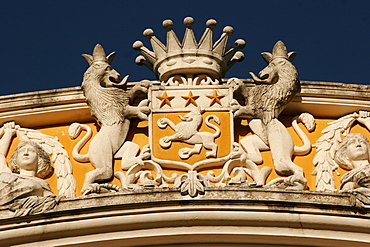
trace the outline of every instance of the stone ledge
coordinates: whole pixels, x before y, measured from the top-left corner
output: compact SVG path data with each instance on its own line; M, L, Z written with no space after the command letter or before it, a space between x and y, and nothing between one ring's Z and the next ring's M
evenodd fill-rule
M0 122L15 121L23 127L36 127L60 124L70 124L73 117L78 117L73 120L82 122L93 121L81 89L81 87L73 87L59 89L0 96ZM317 82L301 81L302 89L296 96L283 112L283 114L294 115L304 112L309 112L317 117L321 117L336 118L351 113L360 109L370 111L370 86L327 82ZM249 79L243 79L244 82L253 82ZM132 87L135 83L131 82L128 87ZM51 117L44 117L47 115ZM43 121L38 120L43 119Z
M209 188L204 195L199 195L195 198L180 195L180 191L173 189L148 189L79 197L68 199L62 199L59 205L52 211L42 214L15 218L11 218L9 212L3 208L0 213L3 219L0 220L0 245L19 244L24 244L36 241L47 241L46 245L50 245L54 239L72 238L70 244L77 239L89 236L93 239L96 234L108 234L147 230L156 232L185 227L200 227L204 229L211 227L227 228L234 227L265 228L274 231L293 229L307 229L326 232L330 235L346 230L348 235L354 234L344 242L356 243L351 240L354 236L367 234L370 226L370 211L360 212L350 205L351 196L346 193L323 193L306 191L298 192L265 190L261 189L250 189L239 187L231 187L227 188ZM351 229L342 229L346 225Z
M0 208L0 224L5 220L10 218L15 221L23 221L27 218L43 218L47 215L56 216L84 213L86 218L86 213L90 211L95 212L99 211L104 212L118 209L129 209L133 208L139 210L146 209L150 211L154 207L186 205L203 205L207 206L216 205L232 206L243 207L245 211L250 207L261 210L266 211L272 210L277 211L296 211L309 212L311 209L313 213L333 214L355 216L370 216L370 210L366 213L351 206L352 195L348 193L335 192L331 193L308 191L286 191L244 188L235 185L235 187L217 188L207 188L205 194L193 198L181 195L179 190L170 188L158 189L148 189L126 190L122 192L83 196L72 198L62 198L58 206L53 210L43 215L36 215L16 218L12 218L11 213L7 212L5 207Z

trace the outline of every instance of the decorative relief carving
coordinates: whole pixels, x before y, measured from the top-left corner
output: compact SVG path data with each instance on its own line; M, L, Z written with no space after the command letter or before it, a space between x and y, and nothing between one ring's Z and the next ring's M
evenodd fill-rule
M146 120L149 112L148 101L146 100L141 101L138 106L131 106L132 102L140 92L146 93L149 84L146 80L137 84L130 90L127 90L127 76L120 82L120 74L112 68L110 64L115 56L115 51L106 57L103 47L99 44L94 47L93 55L84 54L82 55L90 66L85 73L82 88L84 93L92 115L101 127L99 132L92 140L90 144L88 153L84 155L77 154L82 146L81 142L78 143L77 148L74 153L74 158L81 162L85 162L89 161L94 166L95 170L87 173L81 193L85 194L102 191L102 183L111 181L113 178L113 155L121 148L124 143L129 130L130 118L136 117L142 120ZM81 131L81 125L77 124L71 126L69 133L72 138L76 138Z
M370 112L364 111L360 111L342 117L328 124L329 126L322 131L323 135L316 141L316 155L313 160L313 163L316 167L313 173L316 177L316 191L334 191L337 189L335 185L334 172L338 167L338 164L336 163L335 154L341 145L343 149L342 136L346 137L348 135L351 128L356 122L358 122L365 125L368 130L370 130ZM347 167L346 169L352 169L352 167Z
M205 187L210 186L209 182L206 176L199 173L197 169L214 164L224 163L240 152L234 148L232 127L230 125L232 117L229 106L231 87L219 85L220 79L233 64L243 58L242 53L236 51L246 45L242 39L237 41L235 46L227 51L225 49L228 37L233 31L231 27L225 28L223 36L213 46L212 41L212 29L217 24L213 19L207 22L208 27L199 44L195 42L194 34L191 28L193 22L192 18L186 18L184 22L187 27L186 36L183 44L178 44L176 36L172 30L172 21L165 21L163 25L168 30L167 37L167 48L163 50L160 42L154 36L153 30L146 30L143 35L150 38L154 52L150 51L143 46L141 42L135 42L134 48L141 51L145 57L138 57L139 62L151 68L162 82L160 88L149 86L149 101L145 100L134 110L129 104L133 99L135 92L126 92L125 87L127 77L119 84L119 74L109 66L115 53L106 56L101 46L96 46L93 55L83 55L90 67L84 75L83 89L92 113L102 127L91 143L88 154L82 156L79 152L91 134L88 126L75 123L70 128L70 136L75 139L83 129L87 131L86 136L80 140L74 149L73 156L76 160L83 162L90 161L96 169L86 174L86 179L82 192L86 194L100 191L105 181L109 181L112 177L112 170L113 157L106 155L114 153L114 158L122 158L122 168L126 173L116 171L115 176L120 180L123 188L135 188L134 184L145 187L167 187L169 183L173 183L175 188L180 188L181 192L193 196L204 192ZM129 124L129 118L135 116L145 120L149 110L146 106L148 101L152 102L149 123L150 135L150 143L140 151L137 144L130 142L125 142ZM177 150L179 154L179 160L170 160L157 155L158 150L164 151L169 149L173 141L192 144L193 148L184 147ZM221 123L225 128L227 146L219 155L216 140L221 136ZM222 112L222 122L219 114L209 114L205 117L205 127L217 132L201 131L203 119L201 108ZM161 136L156 143L153 139L159 135L153 132L164 129L168 126L175 130L175 134ZM165 166L188 172L180 176L175 172L168 178L164 173ZM171 111L166 115L177 114L183 122L175 124L173 117L159 117L163 112ZM205 159L201 153L202 147L207 149L205 156L213 159ZM141 91L145 92L149 85L141 85ZM177 90L180 84L183 90Z
M292 155L296 153L293 141L285 126L278 120L278 116L285 107L300 89L300 84L298 80L298 74L292 62L296 55L295 52L288 52L283 42L278 41L273 48L272 54L267 52L262 53L262 56L268 64L259 74L257 78L252 72L251 75L257 85L253 87L247 87L240 79L233 79L229 80L229 84L234 86L235 90L240 92L245 100L245 106L242 106L234 99L231 104L234 111L234 116L248 118L249 126L254 134L243 139L240 142L246 153L241 156L241 160L245 167L249 170L249 174L254 178L257 186L263 186L267 177L270 172L269 169L259 170L256 164L263 162L259 150L270 150L272 155L275 170L280 175L289 177L285 178L279 178L271 181L267 186L299 190L305 189L307 181L304 177L303 169L292 162ZM314 126L313 118L310 114L305 116L309 116L310 124ZM310 151L311 145L305 143L308 150L302 150L306 152Z
M273 48L272 53L265 52L261 55L268 64L258 75L251 73L255 86L245 85L242 80L235 78L230 79L224 84L221 79L232 65L243 58L243 53L236 51L245 46L244 40L237 40L235 46L228 50L225 49L228 37L233 31L231 27L226 27L220 39L213 44L212 39L212 30L216 25L216 21L210 19L207 23L207 28L198 44L191 28L194 22L192 18L184 18L186 29L183 43L180 43L172 28L172 21L167 20L162 23L167 30L167 42L166 46L157 39L151 29L144 30L144 36L150 39L153 51L148 50L139 40L133 44L134 49L141 51L143 55L137 58L137 63L145 65L153 71L160 81L152 84L142 82L127 91L127 76L120 82L118 73L109 66L115 54L106 55L100 44L95 47L93 55L83 55L90 66L84 75L83 89L92 114L101 126L99 133L92 139L88 153L83 155L79 153L81 149L91 137L91 129L86 125L74 123L70 128L70 136L75 139L84 129L87 133L74 148L73 157L80 162L90 162L96 169L87 173L82 194L98 193L128 189L157 187L164 188L169 187L178 188L182 194L194 197L205 192L208 186L235 186L260 187L294 190L305 190L307 183L303 168L293 162L293 155L306 155L312 150L311 141L297 123L301 122L310 133L315 127L315 119L310 113L303 113L292 119L292 127L302 142L303 146L296 146L286 127L278 120L279 115L300 89L297 71L292 62L297 53L288 51L283 42L278 41ZM327 152L332 153L341 141L325 137L327 141L336 141L337 145L324 145L325 141L320 139L316 142L317 152L315 159L318 190L330 190L325 187L332 187L333 155L329 157ZM141 120L148 120L148 129L149 143L141 147L137 144L126 140L131 117L137 117ZM246 118L252 134L243 138L237 143L234 139L234 118ZM265 184L273 168L266 166L260 169L258 165L263 162L261 151L270 149L275 171L279 177ZM139 92L147 93L148 97L135 106L131 104ZM113 162L114 158L122 158L121 165L122 170L113 174ZM121 187L104 183L113 180L113 175L121 181ZM335 128L334 135L338 136L341 128ZM238 101L241 95L245 102L241 105ZM344 124L352 125L351 119ZM366 117L355 117L360 121Z
M183 22L186 27L184 38L181 44L172 28L173 24L172 20L166 20L162 22L163 26L167 31L167 46L154 36L154 31L151 29L147 29L142 33L145 37L150 39L153 51L146 48L141 41L137 41L132 45L135 50L141 51L142 55L137 57L136 63L140 65L144 65L154 72L158 79L166 86L176 86L181 85L185 86L206 85L217 85L225 74L235 63L244 59L244 54L237 50L245 48L245 41L241 39L236 40L234 46L227 50L225 49L228 41L228 36L232 35L234 30L229 26L225 27L221 36L214 44L212 39L213 31L217 24L215 20L211 19L206 22L207 27L198 44L192 29L194 22L192 17L186 17Z
M281 41L276 44L271 54L266 52L262 54L269 65L256 76L250 73L258 85L250 89L246 87L237 79L229 81L228 85L221 84L221 79L229 67L244 56L236 50L245 46L244 40L237 40L236 46L225 52L227 37L232 34L232 27L226 27L222 36L213 46L212 41L212 29L217 23L213 20L207 21L207 28L200 42L196 43L192 28L193 18L185 18L184 22L187 28L184 41L181 45L172 29L172 21L166 20L162 25L168 30L166 47L154 36L154 32L150 29L144 31L144 36L150 39L154 52L148 50L139 40L132 45L144 55L138 57L137 62L150 68L161 81L159 86L151 85L148 92L149 101L152 102L149 123L149 144L140 152L138 145L130 142L124 143L119 153L122 158L122 168L127 173L119 172L115 174L120 180L124 188L134 187L134 182L140 185L166 187L169 182L173 182L175 188L179 188L183 194L188 194L193 197L200 193L204 193L206 187L211 186L210 182L215 182L217 187L229 184L244 184L248 186L263 186L272 168L267 167L259 170L256 164L261 161L259 149L270 149L274 160L275 169L280 175L289 176L288 178L273 180L268 186L293 189L305 189L306 183L302 169L292 162L292 154L304 154L310 151L311 147L308 139L295 122L302 121L311 131L314 127L314 118L307 113L293 120L293 126L304 142L303 147L295 147L291 137L284 126L277 118L286 105L300 89L296 70L291 62L295 56L294 52L288 53L285 46ZM233 116L251 118L249 123L254 135L241 140L240 144L234 141ZM233 90L240 91L246 100L246 105L242 106L232 99ZM198 172L202 169L210 166L222 167L222 172L217 177L211 170L205 175ZM174 173L169 177L165 176L163 170L167 168L187 172L181 175ZM178 153L178 158L167 154L174 152ZM248 174L255 181L246 181ZM218 152L220 143L222 143L222 151ZM189 148L182 144L195 145ZM202 109L207 113L202 116ZM173 135L169 130L176 131ZM202 153L202 146L206 149ZM181 119L180 123L175 116ZM174 142L182 145L171 144Z
M92 55L82 54L89 66L84 75L82 88L92 115L100 126L99 132L93 137L91 126L74 122L69 128L69 135L73 140L85 132L72 151L73 158L80 162L90 162L95 169L86 173L81 194L116 192L131 189L154 188L176 188L183 195L194 197L204 194L209 187L243 186L252 188L259 187L287 190L305 190L307 182L302 166L293 162L293 155L307 155L313 147L306 133L297 123L301 122L309 132L315 130L315 119L310 113L302 113L292 119L291 126L302 142L303 146L296 146L287 128L278 118L286 106L301 89L297 71L292 62L297 53L288 51L283 42L279 41L274 45L272 53L265 52L261 55L268 65L256 75L250 72L255 85L246 85L241 79L233 78L224 83L221 78L235 62L243 60L244 55L237 50L245 46L245 41L238 39L232 48L226 50L227 41L234 29L226 26L221 37L214 44L212 40L212 29L217 25L215 20L207 20L207 28L198 44L191 28L194 20L189 17L184 20L186 28L184 39L181 45L172 28L172 21L167 20L162 23L167 30L167 42L166 46L157 39L151 29L144 30L144 36L150 39L153 51L148 50L139 40L132 45L144 55L137 58L137 63L149 67L158 78L159 82L140 81L130 89L127 83L128 75L120 82L120 74L110 66L115 55L114 51L107 56L102 46L96 45ZM31 129L22 128L13 122L8 122L0 130L0 188L3 194L0 198L0 204L15 212L15 217L51 211L59 202L59 197L75 197L76 184L67 152L56 138ZM370 208L370 145L368 139L361 134L349 134L351 127L357 122L364 125L370 130L370 112L360 111L345 116L331 123L322 131L323 135L316 141L316 155L313 160L317 191L339 191L354 194L354 206ZM131 118L148 121L148 142L138 144L127 140ZM235 140L234 118L246 118L251 132L239 140ZM12 139L15 135L22 141L12 155L9 168L6 157ZM54 195L49 185L44 179L49 177L55 168L59 196ZM263 161L261 151L271 150L273 165L258 168ZM334 174L338 166L349 171L342 176L340 188L336 188ZM114 172L114 159L121 159L121 171ZM278 177L265 184L274 167ZM87 154L79 153L91 138ZM109 183L116 177L122 186ZM244 99L244 103L240 104L240 98ZM147 99L143 99L143 94L147 95ZM50 156L54 167L50 163Z
M368 140L364 135L357 133L350 133L345 137L343 141L339 146L334 155L334 159L337 164L342 168L350 171L343 175L341 179L341 183L340 190L346 192L350 192L354 194L356 199L353 205L360 207L370 208L370 167L369 158L370 144Z
M210 187L211 185L206 176L195 171L188 171L188 173L182 175L175 180L174 187L176 188L180 188L181 193L185 195L189 194L191 197L195 197L199 194L204 194L205 190L206 187Z
M203 74L199 74L201 75L196 75L196 77L194 78L188 78L184 76L180 75L171 76L167 81L161 81L161 85L166 86L186 86L205 85L217 85L221 82L217 79L213 79L207 75Z
M120 150L115 156L115 158L122 158L121 168L124 170L127 170L126 174L120 171L115 173L115 177L119 179L121 183L121 187L125 189L142 188L140 187L148 188L152 187L169 188L168 183L174 183L175 179L178 177L177 173L172 174L172 177L167 177L164 172L161 166L151 160L147 160L151 157L151 152L149 144L144 146L141 151L139 145L135 143L127 141Z
M205 132L199 132L198 130L203 122L202 113L201 109L197 107L183 117L180 115L177 116L183 121L175 125L170 119L164 118L159 119L157 124L161 128L171 127L176 133L171 136L166 136L160 139L160 143L161 147L166 148L170 147L172 141L179 141L184 142L190 144L195 144L194 148L183 148L179 150L179 155L182 159L186 159L195 154L199 154L202 148L203 147L212 150L206 153L206 158L212 157L216 157L217 149L217 144L213 141L220 136L220 128L210 122L210 119L213 119L217 124L221 124L219 118L215 115L210 115L206 117L205 122L208 127L210 127L216 131L215 133Z
M60 197L71 197L75 195L76 184L72 172L72 167L67 153L55 137L48 136L38 131L19 127L13 122L7 122L1 129L2 138L0 141L0 188L2 192L0 199L0 205L8 205L11 211L15 211L15 216L23 216L31 214L41 213L54 208L57 204ZM58 183L59 197L55 196L47 182L42 180L51 176L55 167ZM11 143L12 139L15 134L21 140L10 159L10 169L8 166L5 158ZM54 164L54 169L51 165L49 154Z
M150 161L157 164L163 169L169 168L186 172L185 174L172 173L171 178L162 177L164 182L173 181L173 188L179 188L182 194L187 194L194 197L205 192L206 188L211 185L209 176L198 171L209 166L221 166L241 154L238 144L233 142L233 125L231 124L233 120L231 110L229 105L231 92L231 87L227 85L182 87L172 86L165 87L152 85L149 89L149 95L150 99L153 103L151 110L151 115L149 123L149 131L151 155ZM171 101L171 108L167 108L162 107L162 103L158 96L162 97L165 93L174 97ZM197 96L197 98L191 97L195 102L184 105L184 95L188 95ZM218 150L221 143L223 150ZM177 157L172 154L177 153ZM149 161L144 161L145 165Z

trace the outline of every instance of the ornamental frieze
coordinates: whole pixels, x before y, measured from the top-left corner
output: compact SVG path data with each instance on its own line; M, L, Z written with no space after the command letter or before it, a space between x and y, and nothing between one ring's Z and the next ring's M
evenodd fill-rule
M172 28L172 20L164 20L163 27L167 30L166 45L156 37L152 29L146 29L143 33L152 46L152 51L140 41L135 41L132 48L143 53L136 58L136 64L144 65L152 71L158 80L129 83L127 75L123 79L113 66L114 51L107 55L102 46L96 45L91 55L82 54L89 66L83 76L82 89L89 111L95 122L75 122L72 118L70 124L36 129L26 128L13 121L3 123L1 128L0 155L1 163L0 184L3 192L0 200L1 206L14 212L14 216L43 213L54 209L62 198L89 197L102 194L119 195L126 192L159 189L176 191L183 196L194 198L202 196L214 188L240 188L264 191L313 191L331 193L350 193L355 199L352 205L364 208L370 206L370 195L369 142L370 112L362 109L357 109L337 119L315 119L315 115L304 111L292 114L283 111L302 90L297 70L293 63L297 53L289 51L281 40L272 45L272 51L260 53L267 64L257 73L250 72L252 80L245 80L238 78L223 79L229 69L245 57L239 49L245 48L245 40L237 39L232 47L227 48L229 36L233 35L233 27L226 26L219 38L214 43L213 32L217 25L215 20L208 20L202 36L198 42L191 27L195 22L190 16L183 20L186 27L184 37L181 42Z

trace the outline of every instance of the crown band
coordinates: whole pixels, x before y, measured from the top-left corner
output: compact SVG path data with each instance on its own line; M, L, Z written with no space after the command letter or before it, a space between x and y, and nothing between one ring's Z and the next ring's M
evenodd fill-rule
M194 33L191 27L194 22L193 18L188 17L183 20L186 27L184 38L181 44L172 28L174 23L170 20L165 20L162 24L167 31L167 41L166 46L158 39L154 35L153 29L146 29L143 33L144 37L149 38L153 51L146 48L141 41L136 41L133 45L133 49L141 51L142 55L138 56L136 60L137 64L146 66L153 71L157 78L161 81L166 81L172 76L180 74L189 77L194 77L200 74L205 74L214 79L219 79L224 77L229 68L239 61L243 61L244 54L238 50L245 47L245 41L239 38L235 43L235 45L226 51L226 47L229 36L233 34L233 28L229 26L225 27L220 38L213 44L212 39L213 29L217 24L216 20L211 19L206 22L207 27L198 44L195 38Z

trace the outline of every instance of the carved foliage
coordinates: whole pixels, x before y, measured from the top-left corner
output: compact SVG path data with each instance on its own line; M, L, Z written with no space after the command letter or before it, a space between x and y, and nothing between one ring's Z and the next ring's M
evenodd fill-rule
M206 187L210 187L211 186L207 178L203 175L194 171L188 171L188 173L182 175L175 180L174 187L176 188L180 188L182 194L187 195L185 194L189 194L191 197L195 197L199 194L204 194L205 190Z
M56 137L49 136L35 130L20 127L13 122L7 122L0 130L2 137L0 144L0 187L2 194L0 201L0 205L8 205L9 209L15 212L14 217L45 212L54 208L59 201L60 197L71 197L75 196L76 183L72 173L72 167L67 153ZM50 157L51 155L57 177L57 181L59 197L54 195L48 183L42 180L52 175L53 169L50 165ZM13 137L15 133L17 137L21 140L10 159L10 168L6 163L5 156L10 146Z
M363 122L363 119L368 117L370 113L365 111L361 111L358 113L356 112L342 117L335 121L329 123L327 127L322 131L323 135L316 141L316 155L313 160L313 163L316 167L313 173L316 177L316 191L332 191L336 190L335 185L333 173L338 167L338 165L334 159L334 155L336 151L342 142L342 138L348 135L351 128L356 121L360 121Z
M76 192L76 184L75 179L72 174L72 165L69 159L69 156L67 152L59 141L57 137L46 135L38 131L30 129L22 128L18 128L18 132L22 132L23 133L19 136L21 140L29 140L33 141L37 143L44 149L47 154L51 155L51 159L54 165L55 172L57 177L58 195L68 197L74 197Z

